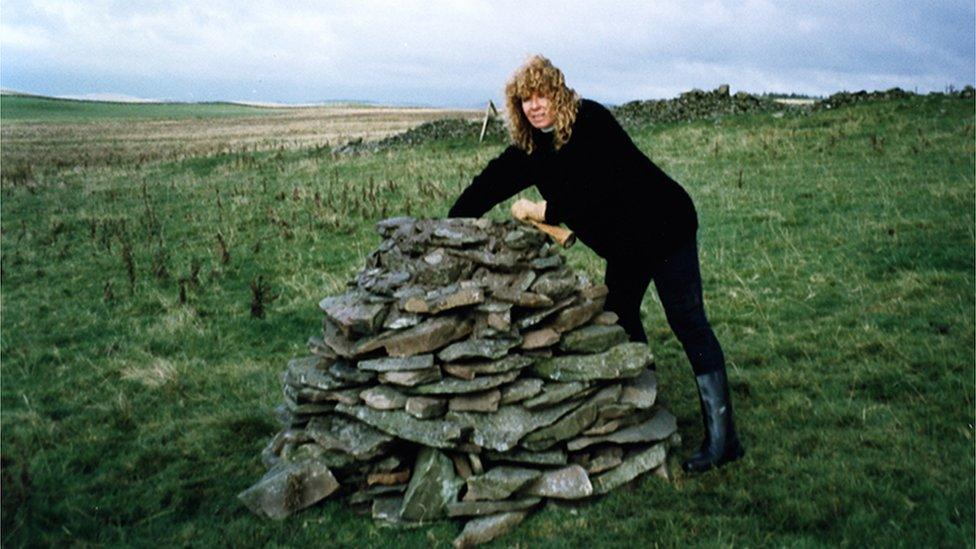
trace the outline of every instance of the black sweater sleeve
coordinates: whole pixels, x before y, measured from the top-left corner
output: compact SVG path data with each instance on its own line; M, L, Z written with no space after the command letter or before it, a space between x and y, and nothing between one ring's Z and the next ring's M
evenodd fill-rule
M509 146L501 155L489 162L480 174L474 177L471 184L463 191L449 211L449 217L480 217L494 206L528 187L531 183L526 152L514 146Z

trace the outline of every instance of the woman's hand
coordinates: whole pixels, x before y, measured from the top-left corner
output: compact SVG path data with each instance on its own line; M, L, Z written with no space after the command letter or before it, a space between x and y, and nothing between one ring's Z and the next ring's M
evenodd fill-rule
M535 202L525 199L519 199L511 205L511 212L512 216L520 221L532 220L540 222L545 222L546 201Z

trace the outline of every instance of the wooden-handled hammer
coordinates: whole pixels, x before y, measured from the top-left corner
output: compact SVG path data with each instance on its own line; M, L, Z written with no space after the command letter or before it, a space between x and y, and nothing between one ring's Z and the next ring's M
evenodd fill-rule
M527 219L535 228L546 234L565 248L569 248L575 243L576 239L575 234L571 230L560 227L547 224L530 219Z

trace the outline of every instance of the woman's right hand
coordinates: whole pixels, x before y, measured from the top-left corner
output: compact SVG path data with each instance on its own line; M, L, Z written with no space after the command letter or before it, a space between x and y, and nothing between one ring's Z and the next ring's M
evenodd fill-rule
M518 199L511 205L511 213L513 217L520 221L531 220L541 222L545 221L546 201L535 202L525 199Z

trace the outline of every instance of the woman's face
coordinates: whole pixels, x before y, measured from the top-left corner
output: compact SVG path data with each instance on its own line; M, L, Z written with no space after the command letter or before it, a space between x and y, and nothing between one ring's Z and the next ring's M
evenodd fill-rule
M537 92L533 92L531 96L522 100L522 108L525 115L529 122L534 128L541 129L546 129L553 125L553 121L550 109L550 104L549 99L541 95Z

